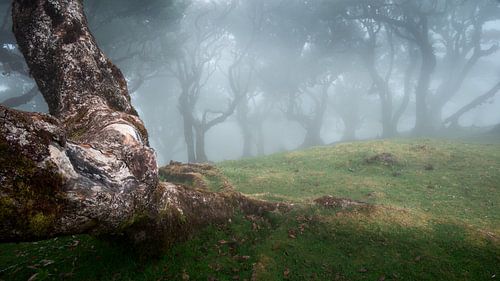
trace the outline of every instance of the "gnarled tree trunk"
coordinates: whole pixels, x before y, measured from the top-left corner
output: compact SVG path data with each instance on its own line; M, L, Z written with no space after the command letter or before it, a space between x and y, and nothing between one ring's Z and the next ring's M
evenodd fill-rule
M214 193L159 182L154 151L149 147L147 131L130 102L125 79L119 69L101 52L89 30L80 0L14 0L13 7L14 34L33 76L49 107L50 115L20 112L0 106L0 241L21 241L41 239L59 235L85 233L110 234L124 234L134 242L159 249L157 242L166 245L200 225L227 220L237 208L253 212L275 206L250 200L236 193Z

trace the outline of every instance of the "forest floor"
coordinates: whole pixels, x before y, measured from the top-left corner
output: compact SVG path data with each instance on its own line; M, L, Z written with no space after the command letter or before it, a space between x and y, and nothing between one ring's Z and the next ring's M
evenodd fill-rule
M32 243L0 244L0 280L94 280L364 280L500 280L500 144L492 144L426 139L414 139L347 143L237 161L226 161L217 165L220 172L204 176L205 187L218 191L227 180L237 190L251 197L272 201L287 202L296 206L286 213L271 213L262 217L238 215L227 225L208 227L187 241L178 244L159 259L142 259L122 245L95 239L85 235L67 237Z

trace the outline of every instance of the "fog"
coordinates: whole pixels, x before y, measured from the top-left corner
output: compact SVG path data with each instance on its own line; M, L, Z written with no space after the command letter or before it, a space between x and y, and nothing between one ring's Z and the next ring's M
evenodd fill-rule
M489 132L500 124L500 2L493 0L203 0L196 1L166 0L136 1L132 0L85 0L88 21L99 45L126 76L133 103L147 127L160 164L165 164L172 160L198 162L238 159L348 141L382 138L407 137L460 137ZM0 5L0 102L22 110L47 112L47 107L37 90L11 33L10 1L2 1Z

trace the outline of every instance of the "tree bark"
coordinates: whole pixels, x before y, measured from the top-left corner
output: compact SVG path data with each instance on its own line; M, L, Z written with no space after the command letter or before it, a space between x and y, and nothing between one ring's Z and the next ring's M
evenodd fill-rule
M306 148L315 146L319 146L324 144L323 140L321 139L320 132L321 131L319 126L315 125L312 125L306 128L306 134L302 143L301 148Z
M250 200L235 192L216 193L159 182L155 153L148 145L147 131L130 102L125 80L119 69L101 52L89 30L80 0L14 0L13 5L14 34L33 76L49 107L50 115L20 112L0 106L0 241L22 241L43 239L60 235L86 233L123 235L136 245L143 245L151 250L160 250L204 224L225 221L238 209L250 212L258 212L276 207L275 205Z
M184 140L186 145L188 162L192 163L196 162L195 147L195 143L193 130L194 124L194 119L192 115L191 110L185 106L186 102L182 101L187 96L181 95L180 99L180 103L179 110L183 119Z
M199 126L195 126L196 138L196 146L195 144L196 152L196 162L199 163L204 163L208 161L205 150L205 137L207 129L204 126L200 125Z
M404 84L403 89L404 93L403 98L400 105L394 114L392 122L395 130L397 132L398 125L400 120L407 108L409 103L411 94L413 90L412 84L412 80L417 64L417 58L414 50L410 44L409 49L409 63L405 71L404 78Z

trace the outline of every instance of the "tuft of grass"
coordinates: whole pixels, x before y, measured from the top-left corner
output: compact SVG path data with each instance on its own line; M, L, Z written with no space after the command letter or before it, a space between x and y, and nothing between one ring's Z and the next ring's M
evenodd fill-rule
M262 217L238 215L229 223L223 226L209 226L184 243L177 244L158 260L144 260L122 245L84 235L60 238L34 243L0 244L0 280L26 280L36 274L36 280L343 280L494 280L500 275L500 219L500 146L423 139L417 140L374 141L315 148L260 158L225 162L218 164L225 177L205 178L211 189L226 183L226 176L236 189L255 198L296 203L298 207L287 213L271 213ZM325 195L344 197L367 202L372 204L344 209L324 209L312 204L312 200Z

